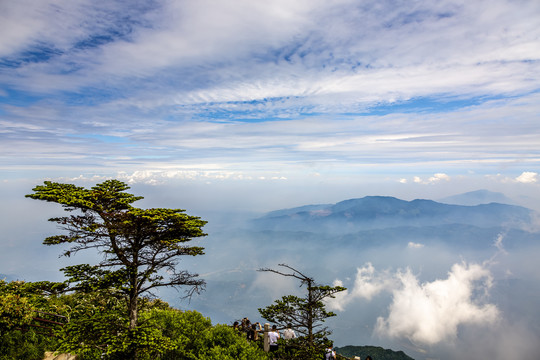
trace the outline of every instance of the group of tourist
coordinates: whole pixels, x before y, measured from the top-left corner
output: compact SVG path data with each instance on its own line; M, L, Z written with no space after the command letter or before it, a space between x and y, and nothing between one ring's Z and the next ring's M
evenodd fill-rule
M241 322L235 321L233 325L233 328L240 332L246 333L246 339L250 341L257 341L259 338L259 333L265 332L259 322L251 323L249 319L246 317L241 320ZM269 352L274 352L279 349L278 340L282 337L276 325L273 325L271 329L268 333L269 347ZM285 341L296 338L296 334L292 328L292 324L288 324L286 328L283 331L283 338ZM326 349L325 356L326 360L336 360L336 353L332 346L330 346ZM370 355L365 360L371 360ZM359 357L355 357L357 360Z
M253 325L247 317L242 319L240 323L238 321L234 321L233 328L240 332L242 332L246 333L246 336L247 340L254 341L258 340L259 334L261 332L263 332L262 326L259 322L255 323L253 323Z
M246 333L247 340L254 341L258 340L259 336L259 333L263 333L263 328L259 322L255 323L251 323L247 317L242 319L240 323L237 321L234 322L233 327L240 332ZM268 333L270 352L277 351L278 347L278 341L281 337L276 325L273 325L271 330ZM290 323L283 331L283 340L289 340L297 337Z
M269 335L269 339L270 351L277 351L278 347L278 341L281 337L276 325L273 325L271 330L268 335ZM286 341L296 338L296 335L293 329L291 324L288 324L286 328L283 331L283 339Z

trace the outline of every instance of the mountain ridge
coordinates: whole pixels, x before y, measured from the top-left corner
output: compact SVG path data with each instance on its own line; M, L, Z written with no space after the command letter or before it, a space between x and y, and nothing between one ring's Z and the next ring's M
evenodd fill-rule
M404 226L414 226L421 227L426 226L456 224L466 224L481 227L497 227L520 228L532 223L534 211L521 206L497 203L493 203L473 205L462 205L448 204L426 199L403 200L389 196L365 196L367 197L344 200L333 204L307 205L294 208L272 211L261 217L252 220L252 224L259 229L276 230L299 230L347 233L362 230Z
M461 205L466 205L473 206L475 205L492 203L494 202L503 204L516 205L516 202L509 198L505 195L498 192L494 192L483 189L479 190L473 191L446 197L438 200L438 202L450 204Z

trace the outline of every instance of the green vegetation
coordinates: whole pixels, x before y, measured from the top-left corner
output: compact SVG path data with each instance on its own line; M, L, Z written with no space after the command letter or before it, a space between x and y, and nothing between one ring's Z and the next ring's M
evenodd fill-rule
M104 320L116 320L113 327L109 329L109 337L97 341L106 341L108 354L118 351L129 352L131 358L136 359L150 348L169 348L167 342L151 336L146 327L139 327L138 319L140 307L139 299L154 288L188 286L188 296L197 291L206 283L187 271L176 271L179 256L194 256L204 254L202 247L186 245L194 238L205 236L202 229L206 222L197 217L186 215L182 209L143 209L132 207L132 203L143 198L124 191L130 188L125 183L115 180L109 180L88 189L70 184L57 183L46 181L43 185L33 188L34 194L25 195L30 198L60 204L68 212L78 211L75 215L52 218L48 220L58 224L67 234L51 236L43 241L47 245L70 244L69 249L64 251L64 256L70 256L82 250L95 249L103 255L101 262L96 265L82 264L62 269L67 277L70 290L87 293L104 292L103 296L127 303L126 313L128 321L128 329L122 329L124 318L115 316ZM118 331L122 336L114 336Z
M62 307L59 303L53 300L55 291L64 288L63 284L44 282L28 283L20 281L7 282L0 279L0 360L22 359L35 360L42 359L45 351L56 346L56 340L48 334L48 330L37 326L43 326L34 320L38 310L48 312L56 312L61 311Z
M132 359L132 349L137 347L139 359L186 360L204 359L209 360L225 360L242 359L267 360L267 356L257 344L247 342L237 331L226 325L212 325L211 320L194 311L183 312L173 308L161 300L140 299L139 324L135 330L129 329L125 303L103 291L89 293L75 292L68 294L57 294L44 290L44 283L8 282L0 280L0 299L18 299L9 303L2 304L2 309L7 309L0 316L2 323L0 330L0 360L24 359L31 360L42 359L45 351L71 352L79 355L81 360L100 359ZM37 309L62 315L70 320L63 326L39 324L49 329L34 327ZM50 330L54 336L47 336Z
M331 333L328 328L323 326L326 319L337 315L335 313L326 311L323 300L327 298L333 298L336 293L346 290L346 288L338 286L334 287L316 285L314 279L285 264L279 264L279 266L286 268L287 273L271 269L262 269L258 270L276 273L282 276L292 277L300 281L300 286L306 286L307 294L302 298L297 296L291 295L284 296L267 307L258 309L262 317L271 322L283 328L290 324L297 332L301 334L297 339L291 340L286 345L294 351L290 351L286 354L281 354L281 358L288 359L305 359L316 358L318 354L323 354L329 342L328 337Z
M37 360L42 360L44 356L45 351L49 350L53 344L52 343L47 336L40 335L33 331L27 331L14 330L0 334L0 360L12 360L16 359Z
M345 347L335 348L336 352L340 355L351 358L354 358L354 356L358 356L362 359L364 359L369 355L372 359L377 360L415 360L408 356L402 351L397 351L397 352L380 347L370 346L343 346Z

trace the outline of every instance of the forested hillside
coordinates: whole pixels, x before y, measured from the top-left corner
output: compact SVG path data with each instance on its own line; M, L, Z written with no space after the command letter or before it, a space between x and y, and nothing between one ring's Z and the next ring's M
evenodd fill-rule
M336 348L336 352L340 355L350 358L354 358L356 356L360 357L362 360L369 356L374 360L414 360L402 351L395 351L387 349L383 349L382 347L368 346L343 346L345 347Z

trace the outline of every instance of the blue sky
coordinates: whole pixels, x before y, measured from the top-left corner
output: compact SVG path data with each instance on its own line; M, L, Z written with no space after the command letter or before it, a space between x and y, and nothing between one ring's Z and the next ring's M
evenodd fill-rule
M3 2L0 6L0 130L2 155L0 167L4 183L25 180L39 182L44 178L71 180L119 177L132 183L159 184L174 181L230 181L261 180L260 189L266 186L263 180L274 179L299 183L323 179L330 187L348 179L354 184L369 179L395 187L430 183L435 174L446 174L448 193L480 187L497 188L498 184L524 184L523 193L538 192L540 74L540 5L534 1L397 1L309 1L256 2L246 1L38 1Z

